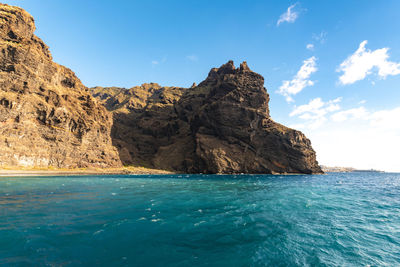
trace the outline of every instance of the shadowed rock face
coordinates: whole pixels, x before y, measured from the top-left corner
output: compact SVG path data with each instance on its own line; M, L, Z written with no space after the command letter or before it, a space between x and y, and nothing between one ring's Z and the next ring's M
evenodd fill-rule
M316 160L316 156L310 142L301 132L288 128L273 121L269 115L269 97L264 86L264 80L262 76L251 71L244 61L239 68L235 68L233 62L230 61L219 68L212 69L205 81L188 89L172 87L162 87L156 84L147 84L129 89L96 87L91 89L93 95L101 101L114 115L114 124L112 132L113 143L119 150L121 160L126 164L138 164L163 169L194 173L322 173Z
M91 89L92 94L108 108L113 113L114 121L111 133L114 145L118 148L120 157L122 161L125 165L134 165L150 167L160 167L167 170L184 170L182 167L186 151L193 149L192 139L187 140L191 145L186 145L184 141L179 139L183 136L190 136L190 131L188 123L179 119L174 106L186 89L174 87L162 87L157 84L151 83L127 89L113 87L111 88L96 87ZM173 144L178 147L176 153L168 150L170 154L165 156L156 157L165 148ZM157 163L158 158L162 161Z
M52 58L47 46L34 33L35 27L33 17L23 10L16 7L0 4L0 126L0 166L37 166L46 167L50 166L70 168L81 167L108 167L121 165L117 151L112 145L110 134L112 123L112 117L106 109L97 103L86 88L71 70L52 62Z

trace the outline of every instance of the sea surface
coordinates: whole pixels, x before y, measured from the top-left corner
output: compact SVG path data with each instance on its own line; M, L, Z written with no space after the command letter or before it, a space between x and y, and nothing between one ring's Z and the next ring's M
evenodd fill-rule
M239 266L400 266L400 174L378 173L336 173L324 175L298 175L288 176L254 175L193 175L131 176L127 175L50 177L0 177L0 266Z

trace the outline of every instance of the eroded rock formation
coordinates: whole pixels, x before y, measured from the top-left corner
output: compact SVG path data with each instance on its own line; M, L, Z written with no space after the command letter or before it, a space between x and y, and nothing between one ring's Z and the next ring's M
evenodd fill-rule
M86 88L71 70L52 62L52 58L48 48L41 39L34 35L35 26L33 17L21 8L0 4L0 113L0 166L31 166L46 167L50 166L67 168L86 167L109 167L121 165L117 151L112 145L110 134L112 122L112 117L106 109L97 103Z
M190 88L162 87L156 84L147 84L129 89L96 87L91 89L93 95L101 101L114 115L114 126L112 131L113 143L118 147L121 159L126 164L135 164L170 170L193 173L322 173L309 140L300 132L286 127L273 121L270 117L268 104L269 96L264 86L264 80L262 76L250 70L245 61L239 68L235 68L233 62L230 61L219 68L212 69L206 80Z

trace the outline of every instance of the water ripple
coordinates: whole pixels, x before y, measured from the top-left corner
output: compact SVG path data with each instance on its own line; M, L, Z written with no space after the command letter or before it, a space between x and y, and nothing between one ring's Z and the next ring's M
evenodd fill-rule
M400 174L354 173L307 176L278 176L258 175L216 176L198 175L134 176L114 175L98 177L72 177L0 178L0 265L74 265L171 266L221 266L398 266L400 262Z

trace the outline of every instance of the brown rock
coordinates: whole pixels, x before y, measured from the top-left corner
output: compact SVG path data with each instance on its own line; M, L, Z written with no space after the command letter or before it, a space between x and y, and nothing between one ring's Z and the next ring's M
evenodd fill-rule
M162 87L158 85L134 87L128 90L119 88L93 88L92 92L114 115L114 125L112 133L113 142L119 148L121 160L126 164L137 164L162 169L193 173L321 173L315 154L308 139L300 132L286 127L275 122L270 118L268 105L269 97L264 86L264 80L262 76L251 71L244 61L237 70L232 60L220 67L211 69L207 79L198 85L188 89L172 87Z
M195 90L203 93L194 95L190 90L186 92L178 103L177 108L180 117L191 125L192 135L196 142L195 155L196 160L193 168L200 172L223 173L322 173L316 161L316 157L309 140L300 132L286 127L275 122L270 118L268 105L269 97L264 86L264 80L262 76L251 71L244 61L238 70L234 68L233 61L229 62L218 69L212 69L207 78Z
M129 89L96 87L88 90L71 70L53 62L48 47L34 33L35 27L33 18L21 8L0 4L0 166L30 166L71 168L82 167L110 167L125 164L192 173L322 173L309 140L300 132L276 123L270 118L268 105L269 99L262 76L251 71L245 61L236 69L232 61L210 71L206 80L190 88L164 87L154 83L145 84Z
M112 131L113 144L118 148L121 160L126 165L133 165L149 167L156 166L160 166L164 169L169 170L181 170L181 163L183 154L176 152L177 153L167 155L158 161L157 153L162 154L166 147L172 144L180 144L183 140L177 140L178 132L189 131L189 124L178 120L174 105L179 100L185 89L176 87L163 87L154 83L149 84L145 84L128 89L120 88L110 88L96 87L91 89L93 96L100 100L107 109L113 112L114 120ZM177 151L181 151L183 145L180 145ZM172 153L169 149L167 153Z
M108 167L121 165L116 149L112 145L110 134L112 119L110 115L90 94L86 88L71 70L52 62L52 58L48 48L41 39L34 35L35 26L32 16L22 9L0 3L0 51L0 166L37 166L46 167L50 166L67 168L84 167Z

